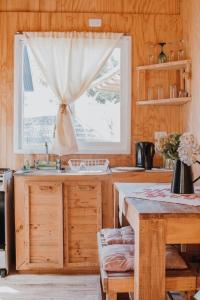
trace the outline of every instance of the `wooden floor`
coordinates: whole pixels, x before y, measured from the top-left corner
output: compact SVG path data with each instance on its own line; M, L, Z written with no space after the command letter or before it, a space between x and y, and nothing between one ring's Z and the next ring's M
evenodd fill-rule
M56 275L10 275L4 279L0 279L0 300L102 300L101 293L100 285L99 276L95 275L82 275L78 276ZM121 295L117 300L128 300L127 295ZM177 295L173 300L182 300L182 298Z
M0 300L101 300L100 291L99 276L86 276L88 275L83 276L41 275L10 275L4 279L0 279Z

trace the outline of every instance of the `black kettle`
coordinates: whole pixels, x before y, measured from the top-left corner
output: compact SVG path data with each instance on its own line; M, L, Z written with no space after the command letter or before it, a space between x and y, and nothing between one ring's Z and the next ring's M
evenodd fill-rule
M136 166L139 167L146 168L144 169L148 170L152 169L153 165L153 159L155 152L155 147L153 143L149 142L140 142L136 143Z

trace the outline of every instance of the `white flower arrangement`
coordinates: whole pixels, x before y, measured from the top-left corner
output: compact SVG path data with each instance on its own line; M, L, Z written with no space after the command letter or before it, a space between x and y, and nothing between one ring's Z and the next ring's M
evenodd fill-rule
M200 154L200 147L197 142L196 139L193 134L189 133L185 133L180 136L180 142L177 152L178 150L178 155L180 160L189 166L190 166L197 161L197 159Z
M198 157L200 154L200 147L198 144L196 139L193 134L187 132L182 134L174 133L172 133L165 136L161 136L156 142L156 148L157 152L159 152L167 159L178 160L178 159L189 166L190 166L197 161Z

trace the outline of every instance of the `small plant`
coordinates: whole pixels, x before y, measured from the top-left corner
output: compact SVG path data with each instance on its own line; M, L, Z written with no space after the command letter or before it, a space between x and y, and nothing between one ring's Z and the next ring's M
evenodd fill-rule
M200 154L200 147L197 142L193 134L189 133L183 133L182 135L178 133L172 133L165 136L162 136L157 139L156 144L156 151L161 153L166 159L178 160L179 159L180 160L189 166L190 166L197 161L197 159Z

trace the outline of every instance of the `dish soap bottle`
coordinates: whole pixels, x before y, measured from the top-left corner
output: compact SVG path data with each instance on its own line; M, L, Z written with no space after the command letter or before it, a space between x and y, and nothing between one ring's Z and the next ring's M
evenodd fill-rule
M24 165L23 169L25 170L29 170L30 169L30 165L28 160L27 159L24 163Z

